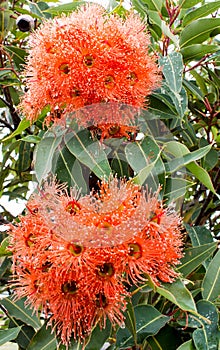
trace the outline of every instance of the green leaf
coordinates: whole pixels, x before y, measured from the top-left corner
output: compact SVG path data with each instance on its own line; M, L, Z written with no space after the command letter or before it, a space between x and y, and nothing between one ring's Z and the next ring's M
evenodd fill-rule
M210 36L212 31L216 29L216 28L220 29L220 18L203 18L196 20L187 25L183 30L180 35L180 48L185 47L194 44L199 44L207 40Z
M169 161L166 165L167 171L171 172L171 173L177 170L183 166L185 166L194 161L200 159L206 155L210 150L212 146L208 145L192 152L190 152L186 146L175 141L171 141L166 144L166 151L168 151L172 154L176 156L177 157ZM170 148L175 146L177 148L173 149L172 148Z
M14 327L14 328L2 330L0 330L0 346L6 343L6 342L10 342L12 340L16 339L21 329L21 327Z
M189 234L193 247L194 247L206 244L207 243L212 243L213 241L213 237L211 232L204 226L194 226L194 227L187 224L185 224L186 229L188 234Z
M62 147L62 148L58 150L57 159L53 160L52 172L57 175L57 179L63 183L67 183L69 187L77 187L82 190L82 193L87 193L87 183L89 182L89 178L86 184L85 180L85 176L82 172L82 168L80 163L67 148L68 147ZM88 174L88 179L89 177L89 172Z
M149 344L151 348L151 350L176 350L178 345L182 342L175 328L170 326L167 324L154 336L148 338L147 341Z
M197 350L218 350L219 340L218 340L220 333L219 329L218 328L218 316L219 318L217 307L216 309L215 305L208 301L202 300L200 300L197 304L197 308L200 315L204 316L205 318L209 320L209 323L202 321L197 322L198 324L201 328L196 329L193 333L193 335L192 335L195 346Z
M19 173L20 174L30 168L31 164L31 152L32 152L30 143L23 141L20 142L19 151L19 156L17 164L17 169Z
M128 330L129 330L133 337L135 343L137 343L137 337L136 322L134 308L131 302L130 301L127 305L125 316L125 325Z
M178 271L185 277L189 275L192 272L199 266L208 258L213 254L216 249L217 245L216 242L211 242L213 243L209 243L201 245L197 247L189 248L184 251L184 256L181 260L181 264L182 265L178 266Z
M177 348L177 350L196 350L196 348L194 347L192 339L188 341L183 343L182 345Z
M165 77L165 82L163 86L174 105L178 115L180 119L183 117L185 112L187 108L187 96L185 90L182 86L183 64L182 55L178 52L174 52L159 59L159 63L163 70L163 74Z
M192 313L197 312L196 306L192 296L190 292L186 287L182 280L178 278L175 282L171 283L161 283L161 286L156 286L156 291L163 296L179 307L181 309L185 311L194 312Z
M8 250L9 241L9 237L6 237L0 244L0 257L8 256L12 255L12 252Z
M51 334L52 330L51 331L51 327L46 327L46 324L44 324L38 331L31 340L26 350L55 350L57 345L55 334Z
M35 144L40 142L41 141L41 137L40 137L36 135L28 135L24 137L20 140L31 143L34 143Z
M213 186L211 178L206 170L204 169L195 162L194 162L187 165L186 166L188 170L190 170L193 175L203 184L212 192L215 194L216 194L216 192Z
M169 321L169 317L165 316L152 306L148 305L139 305L134 308L136 322L137 344L141 344L148 336L154 335ZM116 345L121 349L125 349L131 346L136 345L134 341L133 337L127 328L120 329L117 333Z
M177 52L173 52L173 53L159 59L160 66L162 67L163 71L163 75L165 76L166 82L172 92L173 91L174 93L178 93L181 91L182 85L182 77L183 67L182 56L181 54Z
M201 0L179 0L179 6L183 8L190 8L197 4L201 2Z
M2 140L2 142L8 141L15 137L15 136L19 135L25 130L29 127L30 127L30 121L26 120L27 119L22 119L17 128L14 132Z
M53 15L59 15L63 13L65 13L67 14L75 10L76 10L77 7L82 5L86 3L86 1L73 1L75 2L67 3L62 5L50 7L50 8L44 11L45 12L47 12Z
M22 321L26 324L31 326L35 329L38 329L40 326L40 322L38 318L34 315L33 314L33 310L32 310L28 307L25 306L25 300L24 298L17 301L15 301L10 297L1 300L1 304L7 309L8 313L10 316Z
M146 179L151 182L155 191L159 185L158 176L164 172L164 168L163 163L160 157L161 151L159 147L152 137L147 136L140 142L126 144L128 145L125 148L125 153L127 160L129 164L132 168L134 170L135 174L138 173L133 179L134 182L140 184L145 184ZM151 176L149 180L149 175Z
M174 202L179 198L183 197L185 194L187 189L191 187L192 187L193 183L190 181L184 179L178 178L172 178L172 177L166 179L166 183L164 196L166 199L166 204L173 202Z
M25 63L25 58L27 55L27 54L26 50L20 48L16 46L10 45L11 46L7 45L9 46L4 46L4 49L10 54L11 58L19 71L24 68L23 67Z
M210 301L214 301L219 297L220 293L220 250L219 250L214 257L210 263L202 283L202 294L203 298Z
M202 6L198 8L194 9L186 14L183 18L183 20L182 25L185 26L194 20L204 17L209 16L207 15L211 14L216 11L220 8L220 1L217 0L217 1L207 3Z
M141 2L146 5L149 10L158 11L160 13L162 6L163 3L162 0L144 0L140 1L140 0L138 1Z
M86 129L77 133L73 132L66 135L65 140L66 145L69 150L80 162L84 164L99 178L108 178L111 173L111 169L105 152L101 146L99 141L95 141L91 139L90 132Z
M189 92L190 93L194 95L198 100L203 101L204 99L203 93L201 91L194 82L186 80L185 78L183 81L183 84L185 87Z
M218 45L204 44L194 44L181 48L181 50L180 51L183 56L184 62L196 60L200 60L202 58L207 54L213 53L219 50L219 49Z
M105 328L101 330L99 324L94 328L91 335L89 339L89 341L86 345L85 350L93 350L97 348L97 343L101 349L102 346L106 341L109 337L111 332L111 324L109 320L108 321L107 319Z
M35 163L35 167L34 167L36 175L37 181L40 182L46 178L51 171L53 163L53 158L56 150L59 144L61 143L63 135L65 131L62 128L58 127L54 127L54 128L47 131L44 135L42 139L37 145L35 151L35 155L34 159Z

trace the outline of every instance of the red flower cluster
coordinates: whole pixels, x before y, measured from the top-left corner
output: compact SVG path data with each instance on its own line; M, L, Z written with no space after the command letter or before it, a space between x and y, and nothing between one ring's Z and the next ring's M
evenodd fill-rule
M162 281L171 282L177 275L173 268L177 265L182 254L182 239L180 231L181 220L171 207L164 208L158 198L158 193L153 195L132 182L112 178L107 182L103 181L98 190L82 197L74 188L69 195L65 186L56 184L55 180L45 184L43 189L29 200L26 215L20 217L20 222L11 228L11 242L13 254L14 283L17 287L15 291L18 298L26 295L27 301L37 312L40 308L49 319L49 323L55 328L64 344L68 344L71 336L83 340L91 331L98 321L101 328L105 326L107 316L112 324L122 326L124 322L123 312L126 308L126 301L130 294L126 286L134 284L139 286L147 281L149 275L154 284L158 284Z
M22 99L21 106L27 118L32 121L36 120L44 107L50 106L50 118L65 117L75 110L88 105L105 102L114 101L140 107L144 107L145 99L158 84L160 80L158 74L159 70L155 62L155 57L148 54L149 38L145 31L145 26L138 15L130 14L125 20L114 14L109 14L99 5L86 4L68 16L47 20L30 37L30 48L25 71L27 90ZM77 121L83 126L87 125L91 120L81 118ZM95 115L92 119L95 124L100 124L99 115Z

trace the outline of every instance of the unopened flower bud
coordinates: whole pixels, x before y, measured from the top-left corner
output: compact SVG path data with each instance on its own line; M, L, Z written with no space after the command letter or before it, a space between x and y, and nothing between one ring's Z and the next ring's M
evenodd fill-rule
M17 18L16 23L16 24L20 31L25 32L31 31L35 26L35 22L34 18L33 18L29 15L21 15Z

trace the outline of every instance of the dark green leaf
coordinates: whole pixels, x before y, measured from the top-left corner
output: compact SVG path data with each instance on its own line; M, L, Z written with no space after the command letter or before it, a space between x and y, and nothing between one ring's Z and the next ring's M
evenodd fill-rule
M220 250L219 250L214 257L210 263L202 283L202 294L203 298L208 300L210 301L214 301L219 297L220 293Z
M183 197L185 194L187 189L191 187L192 187L193 183L190 181L184 179L178 178L173 178L171 177L167 179L166 180L165 194L164 195L166 199L166 203L168 204L169 203L174 202L179 198Z
M1 304L7 309L8 313L10 316L22 321L26 324L31 326L37 330L40 326L40 322L38 318L34 315L33 314L33 310L32 310L24 305L25 300L23 299L17 300L19 301L15 301L10 297L1 300Z
M148 305L139 305L134 308L136 322L137 344L141 344L148 336L154 335L169 321L169 317L163 315L156 309L152 306ZM134 339L128 329L124 328L118 330L117 335L116 346L120 347L120 349L125 349L131 346L135 345Z
M21 327L14 327L14 328L2 330L0 330L0 346L6 343L6 342L10 342L10 341L15 339L18 335L21 329Z
M203 19L199 19L192 22L184 28L180 35L180 48L185 47L194 44L199 44L207 40L210 36L212 31L215 29L220 27L220 18L201 18Z
M190 340L186 342L182 344L182 345L177 348L177 350L196 350L196 349L193 344L193 342L194 341Z
M88 350L95 350L98 344L101 349L102 346L106 341L109 338L111 330L111 324L109 320L107 320L106 325L106 326L104 329L100 330L100 326L98 325L94 328L91 335L89 339L89 341L86 345L85 349Z
M184 251L184 256L181 260L181 265L178 267L178 271L184 275L182 276L187 276L192 272L199 266L208 258L213 254L216 249L217 245L215 242L211 242L213 243L209 243L201 245L197 247L189 248Z
M186 229L188 234L189 234L193 247L194 247L206 244L207 243L212 243L213 241L213 237L210 231L204 226L194 226L194 227L187 224L185 224Z
M180 51L183 56L184 62L196 60L200 60L202 58L207 54L213 53L219 50L219 49L218 45L204 44L193 44L182 48ZM189 83L191 82L189 81L188 81Z
M218 350L220 332L218 328L218 316L219 318L218 311L216 307L216 306L208 301L200 300L197 304L197 308L200 315L204 316L208 321L209 322L205 322L200 320L198 323L198 327L200 327L193 332L193 339L195 346L197 350ZM202 327L201 325L202 322Z
M172 327L167 324L156 335L148 338L147 340L151 347L151 350L176 350L178 346L181 342L181 340L177 330L173 327Z
M31 158L32 160L31 152L32 152L30 143L23 141L21 141L19 148L19 156L17 164L17 168L19 173L20 174L30 168L31 164Z
M57 344L55 335L50 333L52 332L51 327L46 327L46 324L44 324L38 331L34 336L26 349L27 350L55 350Z

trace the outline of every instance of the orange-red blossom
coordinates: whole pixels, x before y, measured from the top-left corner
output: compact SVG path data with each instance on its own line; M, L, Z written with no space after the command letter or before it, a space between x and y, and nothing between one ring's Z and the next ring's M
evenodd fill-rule
M182 239L180 231L181 219L171 208L163 208L162 204L158 199L158 193L153 195L131 182L121 179L112 178L108 181L101 182L99 190L81 197L74 188L68 193L64 185L58 185L55 181L45 184L43 189L33 196L28 202L26 215L20 217L20 222L11 228L11 248L13 252L13 260L14 282L17 287L15 291L18 298L26 296L28 302L37 312L40 308L49 319L49 323L55 328L63 343L68 344L72 336L77 339L84 339L98 322L103 328L108 317L113 325L123 326L126 301L130 296L128 285L140 285L147 282L147 275L157 285L160 281L171 282L178 274L173 270L182 255Z

